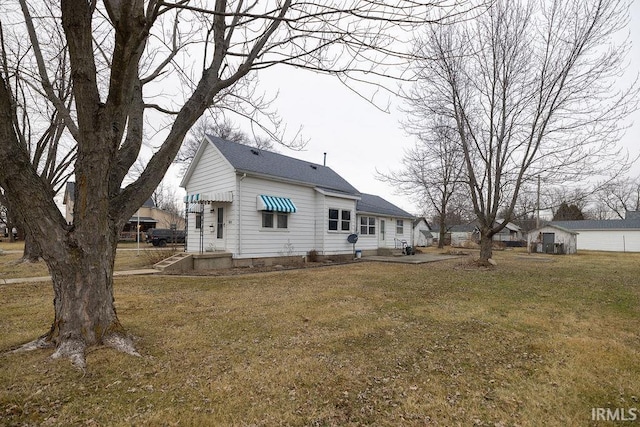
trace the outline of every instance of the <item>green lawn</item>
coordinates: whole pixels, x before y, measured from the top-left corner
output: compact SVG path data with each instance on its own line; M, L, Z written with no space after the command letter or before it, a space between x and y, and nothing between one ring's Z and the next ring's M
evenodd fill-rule
M87 372L76 371L67 360L49 360L50 351L3 355L0 360L0 425L287 425L338 426L349 425L528 426L607 425L591 421L592 408L640 408L640 254L587 253L571 256L532 256L512 251L496 252L497 268L480 270L466 259L419 265L368 263L228 277L125 277L116 279L116 304L121 322L133 334L142 357L136 358L105 349L96 349L87 356ZM52 316L50 284L0 285L0 349L6 349L34 338L48 329Z

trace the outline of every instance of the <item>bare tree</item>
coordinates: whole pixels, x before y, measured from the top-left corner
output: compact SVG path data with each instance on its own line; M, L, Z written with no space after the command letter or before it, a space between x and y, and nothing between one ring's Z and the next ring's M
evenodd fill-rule
M33 92L38 90L30 86L28 75L30 71L24 64L29 58L18 36L14 33L6 35L0 26L0 49L1 65L4 75L9 77L6 83L10 87L14 97L11 114L11 118L17 138L23 148L28 154L41 179L49 187L50 197L54 197L63 187L73 172L72 165L76 158L75 146L69 141L69 136L65 131L66 125L59 112L45 103L34 102ZM52 33L49 40L49 47L59 53L50 64L52 72L50 89L63 104L70 106L72 98L69 59L62 47L61 33ZM24 231L25 244L22 262L37 262L42 254L40 247L28 230L20 221L20 216L8 214L18 222L17 226ZM13 52L15 60L10 61Z
M492 237L507 224L494 221L501 209L509 219L515 209L522 186L542 176L544 182L563 184L626 167L617 145L624 120L637 106L637 86L623 91L614 89L615 80L623 66L628 44L614 45L612 35L627 26L629 2L618 0L555 0L536 2L498 0L475 19L446 26L432 26L418 45L419 55L425 59L416 73L419 82L415 88L427 102L433 102L442 113L455 120L464 159L466 179L481 233L481 260L486 262L492 255Z
M22 29L32 77L30 84L41 101L59 113L76 144L74 222L68 225L51 197L51 192L22 146L10 114L17 99L4 69L0 78L0 187L6 190L8 205L39 244L52 277L54 296L54 319L50 331L21 349L54 348L53 357L68 357L79 367L85 366L85 348L102 344L137 356L136 349L116 315L113 290L113 268L119 232L141 204L150 197L178 153L186 134L199 117L213 105L229 105L251 101L250 78L256 70L279 65L288 65L324 73L339 74L344 82L366 83L367 78L375 78L373 89L381 88L379 78L395 75L393 67L409 58L399 35L433 19L428 15L441 5L437 2L319 1L246 2L218 0L214 2L149 0L88 2L71 0L38 3L17 0L3 2L2 28ZM63 35L71 70L73 105L66 105L54 91L48 63L61 52L51 52L46 42L55 30ZM140 176L122 189L123 181L145 146L154 152Z
M203 116L192 128L189 133L190 134L185 140L174 162L188 165L194 157L206 134L216 136L226 140L243 144L269 151L276 151L274 143L271 139L262 136L254 135L252 138L238 128L225 116L220 120L213 119L207 116ZM297 147L299 143L294 141L292 144L285 144L289 146Z
M624 219L627 211L640 211L640 177L633 178L625 177L606 184L596 193L596 201L607 207L617 218Z
M414 148L405 151L401 169L387 173L378 173L376 178L390 184L399 192L412 197L429 211L434 213L433 217L439 226L438 248L444 247L444 239L449 226L454 225L449 219L451 218L451 200L461 190L464 165L459 151L460 147L456 130L443 116L432 115L430 108L422 104L422 97L410 97L408 103L411 120L407 120L404 124L405 131L416 136L418 140ZM423 124L429 122L429 127Z

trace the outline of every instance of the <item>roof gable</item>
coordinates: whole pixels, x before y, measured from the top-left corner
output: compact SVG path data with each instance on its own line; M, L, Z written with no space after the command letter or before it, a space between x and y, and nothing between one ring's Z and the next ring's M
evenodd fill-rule
M382 215L386 215L390 217L403 218L408 218L412 219L415 217L405 211L382 198L376 195L366 194L363 193L360 200L357 201L356 208L357 212L377 214Z
M329 167L297 159L277 153L258 149L250 146L228 141L207 134L208 141L215 146L237 172L249 173L297 183L304 184L348 194L359 195L359 191L343 178Z
M547 228L553 228L558 230L564 232L574 235L580 234L575 231L572 230L553 223L549 223L547 224L542 226L535 229L529 231L527 234L532 235L541 231L540 230Z

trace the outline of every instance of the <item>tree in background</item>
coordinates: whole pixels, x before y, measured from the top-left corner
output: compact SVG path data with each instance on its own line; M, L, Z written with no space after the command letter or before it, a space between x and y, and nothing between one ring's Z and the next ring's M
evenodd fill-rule
M640 177L631 178L629 177L624 177L609 183L602 186L595 196L596 202L601 204L614 214L616 218L625 219L627 211L640 211Z
M104 345L137 356L137 352L116 314L113 289L113 269L119 232L138 208L150 197L176 156L189 129L210 107L244 105L250 113L256 99L251 77L258 70L274 66L287 65L340 76L343 82L362 85L375 76L374 92L381 87L379 77L400 75L395 66L412 58L398 35L409 34L415 27L433 21L431 13L450 2L382 2L363 0L349 2L315 1L249 2L217 0L213 2L148 0L31 2L24 0L4 1L0 27L13 36L2 40L7 67L0 69L0 185L5 191L7 205L39 245L52 277L54 296L54 319L48 332L20 349L53 348L53 357L68 357L77 367L85 367L85 351L89 346ZM78 152L74 166L75 184L73 224L68 224L56 206L50 190L20 140L12 114L19 97L12 86L10 70L21 60L33 104L57 111ZM60 54L69 58L72 102L67 105L56 92L50 66ZM154 153L137 179L123 187L123 182L145 147ZM59 34L62 43L50 43L52 37ZM375 103L374 93L362 95ZM457 9L446 9L449 14L459 13Z
M444 247L445 234L450 226L458 223L452 218L455 214L452 201L461 190L463 182L463 165L455 128L444 117L432 114L429 107L423 104L421 98L408 98L410 118L404 125L405 131L416 136L418 141L412 149L405 151L401 169L384 173L378 172L377 179L392 185L397 192L410 196L428 212L432 213L431 218L439 227L438 248ZM428 127L423 125L429 123Z
M180 163L187 167L195 155L206 134L209 134L230 141L254 147L263 150L277 152L273 140L263 136L257 135L250 137L235 126L227 117L223 116L221 120L216 120L204 115L192 128L189 133L190 135L185 140L175 160L176 163ZM274 136L277 141L292 148L303 147L300 141L295 140L288 144L283 142L278 138Z
M492 237L507 224L494 221L502 209L507 219L512 218L523 185L533 185L540 175L545 182L559 185L626 168L625 160L617 146L621 133L621 124L637 104L637 86L620 91L613 86L623 67L628 44L614 44L612 36L628 24L629 2L617 0L554 0L539 2L497 0L475 18L444 26L431 26L416 46L418 57L425 58L415 65L416 82L414 92L455 123L465 169L465 178L479 226L481 241L480 260L486 262L492 255Z
M585 218L581 209L577 205L573 204L567 204L566 202L562 202L554 214L553 221L574 220L584 220Z

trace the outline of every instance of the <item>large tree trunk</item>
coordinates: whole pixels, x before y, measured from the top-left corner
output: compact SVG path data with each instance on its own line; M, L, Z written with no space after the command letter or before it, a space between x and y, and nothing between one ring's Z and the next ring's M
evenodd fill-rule
M493 235L489 228L484 228L480 230L480 264L489 264L488 260L492 258L492 239Z
M24 248L23 255L21 261L26 262L34 263L39 261L42 256L42 252L41 249L33 237L29 233L25 233Z
M443 213L443 215L440 215L439 222L439 236L438 247L439 249L443 249L445 245L446 226L446 222L445 218Z
M54 320L49 332L33 342L25 345L22 349L44 348L49 347L56 348L52 358L67 357L78 367L85 368L85 351L88 346L103 345L134 355L138 355L131 341L127 336L117 317L114 304L113 285L113 270L117 240L117 232L112 230L109 237L96 235L92 241L80 241L72 238L69 243L53 243L59 246L54 252L61 251L68 256L61 259L48 259L47 262L53 283L54 295Z

